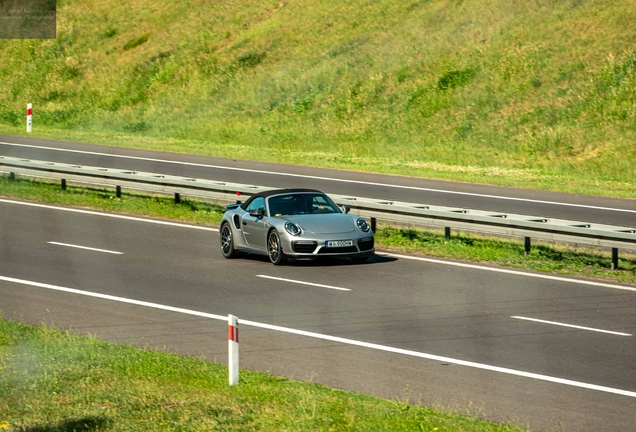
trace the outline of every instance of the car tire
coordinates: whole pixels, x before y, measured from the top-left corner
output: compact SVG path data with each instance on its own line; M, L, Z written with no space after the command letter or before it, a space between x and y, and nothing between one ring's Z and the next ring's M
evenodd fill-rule
M360 256L354 256L350 258L352 260L354 264L362 264L367 262L369 257L367 256L362 257Z
M226 222L221 226L220 231L220 235L221 251L224 257L228 259L234 258L238 256L239 252L235 250L234 246L232 230L228 222Z
M277 230L273 229L275 230L270 231L268 235L267 245L269 260L275 265L279 265L283 264L287 260L283 251L279 235Z

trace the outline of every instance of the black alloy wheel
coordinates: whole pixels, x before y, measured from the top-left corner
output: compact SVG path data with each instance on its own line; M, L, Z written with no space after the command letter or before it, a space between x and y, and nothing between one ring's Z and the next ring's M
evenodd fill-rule
M229 259L237 256L238 252L234 248L232 231L228 223L224 223L221 228L220 233L221 250L224 257Z
M268 255L271 262L275 265L280 265L284 263L285 259L285 255L283 252L278 232L274 229L269 233L268 238Z

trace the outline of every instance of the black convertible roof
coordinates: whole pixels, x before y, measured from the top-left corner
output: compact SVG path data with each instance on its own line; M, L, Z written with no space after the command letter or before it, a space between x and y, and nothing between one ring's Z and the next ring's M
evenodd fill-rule
M324 193L318 190L312 189L274 189L272 190L267 190L256 194L251 196L245 203L241 204L241 209L245 210L253 200L259 197L267 198L271 196L289 193Z

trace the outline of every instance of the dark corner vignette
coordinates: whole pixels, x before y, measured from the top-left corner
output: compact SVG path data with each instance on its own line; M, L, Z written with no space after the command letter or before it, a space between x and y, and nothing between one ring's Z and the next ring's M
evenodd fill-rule
M56 0L0 0L0 39L56 39Z

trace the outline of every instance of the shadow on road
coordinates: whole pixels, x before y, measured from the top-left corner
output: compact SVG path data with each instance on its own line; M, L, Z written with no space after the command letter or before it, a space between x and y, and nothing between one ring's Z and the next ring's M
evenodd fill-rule
M290 259L285 265L307 267L322 267L345 266L353 265L354 266L359 266L379 264L397 261L397 258L377 254L372 256L365 262L361 263L357 263L348 258L340 257L319 257L315 259ZM245 253L241 258L268 263L270 262L268 257L263 255Z

